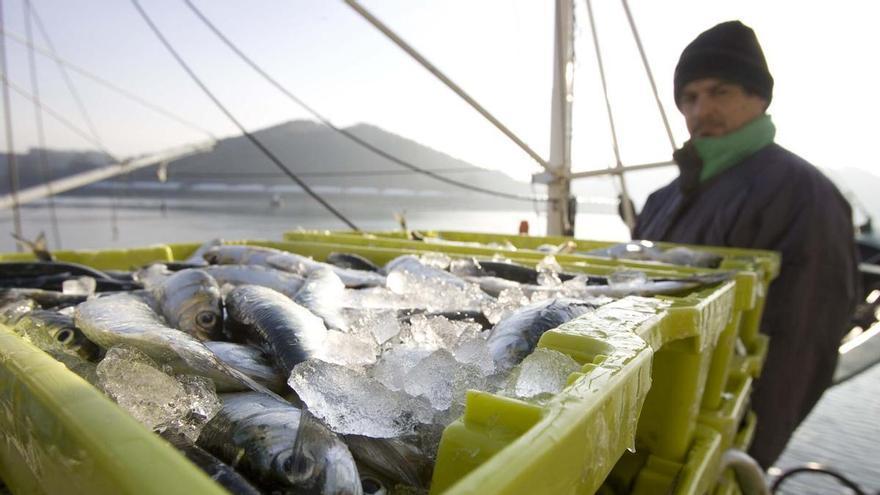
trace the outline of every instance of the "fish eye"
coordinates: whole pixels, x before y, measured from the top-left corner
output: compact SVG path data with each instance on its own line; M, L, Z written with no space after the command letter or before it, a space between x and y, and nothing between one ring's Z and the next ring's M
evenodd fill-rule
M362 489L365 495L377 495L386 493L385 487L383 485L380 481L371 477L365 476L361 478Z
M58 342L62 344L68 344L72 342L74 336L74 332L69 329L62 329L57 333L55 337Z
M217 321L217 316L213 312L207 311L201 311L196 317L196 322L200 327L205 328L212 328L216 325Z

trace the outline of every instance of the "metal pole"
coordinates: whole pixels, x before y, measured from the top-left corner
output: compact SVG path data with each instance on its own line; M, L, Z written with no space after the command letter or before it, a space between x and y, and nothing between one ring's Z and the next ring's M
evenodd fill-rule
M124 162L105 166L97 169L54 180L50 183L35 186L25 189L14 195L12 194L0 196L0 210L8 208L16 208L20 205L46 197L51 194L57 194L94 183L144 167L160 163L183 158L187 156L208 151L212 149L216 143L211 141L201 144L184 146Z
M617 167L573 173L570 177L572 179L577 179L600 176L613 175L618 175L635 171L667 167L676 165L675 161L665 161L663 162L658 162L627 166Z
M569 222L568 213L570 190L570 180L568 176L571 169L571 135L572 79L574 67L573 32L573 0L556 0L554 56L554 74L551 105L551 134L549 170L554 175L548 184L547 234L555 236L564 235L574 235L574 225Z
M7 148L7 164L9 176L10 190L10 196L15 202L13 208L13 214L14 228L17 238L23 238L20 214L17 198L18 188L18 172L15 157L12 125L10 101L8 84L6 82L8 73L7 68L6 46L3 40L0 38L0 69L2 72L4 81L2 86L4 110L5 133ZM3 13L3 1L0 0L0 29L5 30L5 17ZM22 251L22 246L16 242L16 247L17 251Z
M547 162L530 147L475 100L437 68L377 18L368 11L355 0L344 0L348 5L420 64L464 100L516 144L543 168L549 170Z

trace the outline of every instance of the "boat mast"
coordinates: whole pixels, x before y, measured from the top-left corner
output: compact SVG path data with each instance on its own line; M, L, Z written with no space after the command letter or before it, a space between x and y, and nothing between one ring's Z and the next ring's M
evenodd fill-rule
M554 55L554 73L551 104L551 131L549 167L550 174L548 187L547 235L574 235L574 218L569 212L571 195L570 188L572 119L571 114L573 93L572 84L574 67L573 30L573 0L556 0Z

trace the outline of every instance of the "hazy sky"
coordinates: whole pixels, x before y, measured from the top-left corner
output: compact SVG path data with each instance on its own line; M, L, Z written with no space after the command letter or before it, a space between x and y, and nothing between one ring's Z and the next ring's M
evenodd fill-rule
M681 49L700 32L723 20L740 19L756 30L777 85L770 111L778 127L777 141L822 167L858 167L872 172L877 165L876 117L880 115L879 78L875 52L880 43L876 22L880 3L869 1L784 1L630 0L630 4L679 144L687 135L672 100L672 74ZM194 0L222 30L293 92L341 126L367 122L477 164L524 178L537 169L528 157L341 1L319 0L268 1ZM362 3L546 157L548 151L552 62L553 2L549 0L366 0ZM32 0L62 56L221 135L235 134L234 128L179 68L146 27L127 0ZM205 29L180 0L143 0L143 4L195 69L250 129L310 116L254 74ZM625 165L669 159L670 149L619 0L594 0L594 8ZM199 140L204 136L124 99L75 74L73 78L104 142L117 155L141 153ZM614 163L584 1L577 1L578 30L575 99L574 170L602 168ZM86 127L53 62L37 56L43 100L71 120ZM12 93L16 150L35 146L34 112L29 102ZM20 86L30 88L25 48L7 39L10 79ZM47 117L48 144L57 148L90 148L88 144ZM3 1L9 32L24 35L22 2ZM37 31L37 44L46 44Z

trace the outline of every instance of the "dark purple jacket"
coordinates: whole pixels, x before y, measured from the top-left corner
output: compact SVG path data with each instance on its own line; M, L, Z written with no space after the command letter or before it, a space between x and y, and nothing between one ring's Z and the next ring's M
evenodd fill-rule
M857 294L857 263L850 206L833 184L811 164L776 144L770 144L743 161L701 184L687 178L699 176L683 153L676 153L682 172L681 176L649 197L633 231L635 239L774 250L783 253L780 275L770 286L761 328L771 339L766 363L752 395L753 407L758 417L756 436L750 452L766 469L778 458L794 430L810 411L831 382L842 336L846 333ZM690 184L682 185L682 177Z

